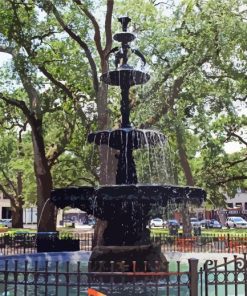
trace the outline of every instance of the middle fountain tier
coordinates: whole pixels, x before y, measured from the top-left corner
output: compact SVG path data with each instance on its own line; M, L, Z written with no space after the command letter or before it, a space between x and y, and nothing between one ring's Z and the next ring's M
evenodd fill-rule
M127 17L123 17L118 19L121 23L123 31L113 36L115 40L121 42L121 46L113 48L108 55L115 53L115 69L102 75L102 79L105 83L121 87L121 109L122 121L119 129L99 131L89 134L88 141L100 146L105 145L118 151L118 162L116 174L116 185L108 185L95 187L89 186L62 188L53 190L51 200L59 208L64 208L68 206L82 210L105 222L103 227L99 228L95 235L100 234L100 239L96 238L96 242L90 260L96 264L92 270L97 271L97 261L128 261L130 267L132 260L137 261L140 270L144 271L143 262L149 261L159 261L165 270L165 259L159 246L150 243L150 231L147 227L152 207L165 207L169 201L175 203L189 202L198 206L202 203L206 196L205 191L201 188L156 184L138 184L138 180L133 155L135 149L154 147L163 145L167 139L162 133L151 130L143 130L135 128L130 124L129 91L130 87L137 84L144 84L149 80L150 76L142 70L136 70L128 64L129 54L134 53L146 64L145 58L139 50L131 48L128 43L136 37L127 31L127 24L131 20ZM150 265L148 270L155 270L155 265ZM110 272L110 264L106 270Z

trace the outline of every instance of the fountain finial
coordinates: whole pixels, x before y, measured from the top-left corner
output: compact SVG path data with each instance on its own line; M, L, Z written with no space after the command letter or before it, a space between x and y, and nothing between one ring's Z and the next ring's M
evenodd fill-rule
M128 16L122 16L124 17L119 17L118 20L122 25L122 30L123 32L127 32L127 28L128 24L131 20Z

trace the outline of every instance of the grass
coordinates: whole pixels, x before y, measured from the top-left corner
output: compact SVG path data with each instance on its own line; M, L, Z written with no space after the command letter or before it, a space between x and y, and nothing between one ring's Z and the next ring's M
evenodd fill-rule
M17 232L22 233L32 233L36 232L35 233L37 232L36 229L22 228L9 228L8 232L6 233L10 234L19 233Z
M228 234L234 236L242 235L246 235L247 237L247 229L229 229L225 228L221 229L206 229L202 228L202 235L214 235L212 236L220 235L226 235ZM156 229L152 228L151 231L152 234L169 234L169 232L167 228L161 229L163 228L158 228ZM181 228L178 232L182 234L183 232Z

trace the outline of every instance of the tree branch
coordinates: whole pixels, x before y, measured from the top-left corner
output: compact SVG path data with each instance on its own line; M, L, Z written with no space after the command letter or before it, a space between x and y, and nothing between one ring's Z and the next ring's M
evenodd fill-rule
M247 156L244 158L239 160L233 161L228 161L225 163L229 165L227 166L228 168L233 166L239 163L241 163L247 161Z
M50 0L44 0L43 9L49 14L51 10L58 22L61 26L73 40L77 42L82 49L83 49L88 60L91 68L93 79L93 83L95 92L97 92L99 87L99 83L97 75L97 70L96 65L87 44L76 34L66 25L63 19L56 8Z
M0 191L2 191L5 196L12 200L13 200L12 194L11 196L6 190L2 184L0 184Z
M11 189L12 187L12 189L15 193L17 196L17 191L13 183L9 178L6 173L5 173L3 169L1 169L1 171L8 184Z
M107 8L105 22L105 28L106 44L104 50L104 54L107 55L107 53L111 50L112 44L112 28L111 30L112 24L112 16L114 1L112 0L108 0L107 3Z
M101 42L101 35L98 23L95 18L89 10L87 9L85 4L82 4L80 0L74 0L74 1L80 8L89 19L91 22L94 28L94 33L95 31L94 37L94 41L97 49L100 56L102 56L103 52Z
M0 100L2 100L8 104L16 107L20 109L26 117L27 118L29 123L32 125L35 119L34 114L29 110L24 101L20 100L13 99L8 97L1 93L0 94Z
M241 176L234 176L224 180L218 182L215 184L219 185L234 181L247 180L247 175L243 175Z
M67 96L68 95L71 98L73 98L73 93L62 83L53 77L53 75L49 72L47 70L44 66L38 66L39 70L55 85L59 88L63 90Z
M68 122L69 128L67 128L64 130L64 134L62 140L61 138L59 144L57 147L54 152L48 159L48 165L50 169L56 162L56 161L59 157L61 155L65 152L65 148L68 143L69 143L74 131L76 120L76 116L75 116L72 123L70 122Z
M228 130L229 138L231 137L235 137L236 138L242 143L247 146L247 141L246 141L240 136L234 132L229 132Z

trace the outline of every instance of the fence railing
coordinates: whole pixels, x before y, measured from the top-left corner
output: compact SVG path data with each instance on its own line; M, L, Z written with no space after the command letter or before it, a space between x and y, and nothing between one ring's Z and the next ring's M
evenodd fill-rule
M62 233L43 234L41 237L41 233L16 233L14 234L2 234L0 237L0 254L5 255L23 254L32 253L37 253L37 244L38 240L44 237L49 237L51 243L54 243L56 239L60 239L59 245L67 243L66 245L71 246L71 240L78 241L78 250L90 251L92 248L93 233L68 233L64 234ZM49 248L49 241L48 246Z
M152 272L146 271L142 272L128 271L124 271L124 262L115 262L111 262L112 272L87 272L87 263L79 262L61 262L6 260L0 260L0 295L4 295L27 296L31 295L35 296L48 295L61 296L59 295L73 296L86 295L87 288L93 288L109 296L116 295L176 295L181 296L185 295L196 296L197 292L198 274L197 270L198 260L194 259L190 259L184 271L181 270L181 263L177 262L172 271L169 270L169 263L167 263L168 268L168 272L160 272L158 269ZM119 263L123 266L122 271L119 271ZM133 266L137 265L134 260ZM113 268L116 267L118 271ZM101 261L101 267L103 262Z
M217 234L213 235L201 235L188 237L181 235L175 236L164 234L151 234L151 241L161 245L164 252L198 252L225 253L243 253L247 252L247 234L241 235L235 235L225 234L221 235Z
M4 256L0 260L0 295L29 296L46 296L51 295L58 296L62 295L67 296L76 296L87 295L87 289L92 288L108 296L132 296L136 295L149 296L151 295L156 296L166 295L171 296L182 296L186 295L191 296L227 296L231 295L240 296L247 296L247 266L246 253L238 257L235 255L231 260L224 258L220 262L217 260L208 260L201 267L197 259L190 259L186 262L173 262L167 263L168 268L166 272L160 272L160 270L137 272L133 269L131 272L124 270L124 262L117 262L111 261L112 271L108 272L96 271L98 272L89 272L87 267L90 262L78 262L46 261L36 258L28 257L29 260L4 260ZM138 265L133 260L133 266ZM119 271L121 264L123 268ZM105 263L101 261L101 266Z
M231 235L227 234L223 235L204 235L188 237L182 236L183 235L174 236L166 234L151 234L151 242L161 245L163 252L199 252L206 253L204 252L215 253L243 253L247 252L247 234L241 235ZM0 235L0 254L5 255L33 253L37 253L37 239L39 234L35 233L17 233L12 235L4 234ZM61 240L65 245L72 246L72 242L70 239L78 242L78 250L90 251L92 249L93 233L71 233L63 234L58 232L56 238L60 239L59 245L61 245Z

